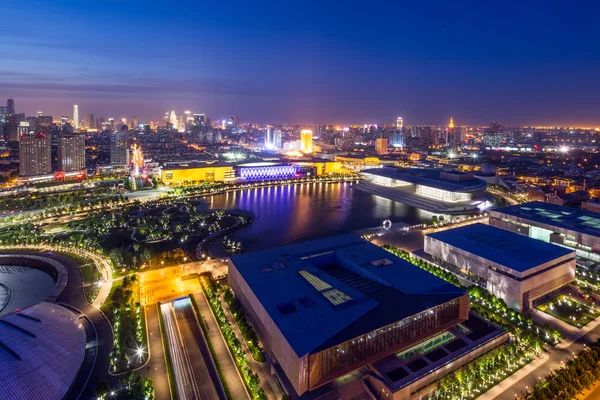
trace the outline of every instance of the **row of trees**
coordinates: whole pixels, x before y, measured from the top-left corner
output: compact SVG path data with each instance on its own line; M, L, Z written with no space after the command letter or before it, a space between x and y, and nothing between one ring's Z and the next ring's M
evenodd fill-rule
M526 395L524 399L531 400L566 400L573 399L580 393L591 388L595 381L600 380L600 345L597 341L595 344L581 352L573 359L569 360L564 367L553 371L545 380L538 383L531 392Z
M519 341L512 341L497 348L480 357L474 361L443 377L438 383L437 389L429 395L428 399L435 400L439 400L443 399L454 400L476 397L485 392L491 387L498 383L530 361L532 354L528 346Z
M265 362L265 358L259 343L258 337L252 326L248 321L242 308L238 301L234 296L232 290L228 288L225 290L224 299L228 306L230 311L234 318L241 332L243 337L246 342L254 360L258 362Z
M260 379L258 373L253 372L249 365L239 339L236 336L228 319L225 314L219 298L218 288L209 276L202 274L199 278L211 308L215 316L224 338L233 356L235 363L252 398L256 400L266 400L267 396L260 384Z
M120 379L117 386L112 388L109 383L105 380L100 381L96 388L96 395L98 399L103 400L107 399L124 400L154 400L154 396L153 383L151 379L142 377L133 373L129 373L124 377Z

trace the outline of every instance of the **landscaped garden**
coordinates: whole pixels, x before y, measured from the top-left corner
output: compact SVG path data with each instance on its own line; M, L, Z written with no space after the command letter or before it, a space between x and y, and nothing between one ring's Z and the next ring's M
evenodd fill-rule
M564 295L560 295L542 304L541 304L536 307L537 309L572 325L580 328L586 325L597 317L598 313L593 306L584 304L584 303Z
M139 301L139 287L136 275L131 275L113 282L109 296L101 308L112 324L114 333L114 344L110 356L111 372L117 373L130 370L144 363L147 356L146 332L145 327L144 314Z
M248 391L253 399L262 400L268 399L263 389L260 385L260 379L258 373L252 371L249 365L240 341L236 336L229 321L226 316L219 297L223 289L217 285L212 280L209 275L201 275L199 278L211 309L216 318L217 322L233 358L244 383Z

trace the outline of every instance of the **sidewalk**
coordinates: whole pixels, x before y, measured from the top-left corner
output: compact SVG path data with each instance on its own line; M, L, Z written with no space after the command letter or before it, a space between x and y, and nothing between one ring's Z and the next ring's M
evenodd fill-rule
M206 326L208 335L216 355L227 384L230 390L233 399L247 399L248 395L245 387L238 372L236 367L215 319L211 311L203 292L192 294L196 301L200 315Z
M252 367L251 368L259 374L261 385L269 399L279 399L283 394L278 389L276 394L274 388L274 387L278 387L272 383L273 379L270 372L270 363L268 360L262 363L255 361L240 331L238 326L230 312L228 305L223 299L223 294L219 298L226 317L231 325L234 332L241 344L244 351L247 355L248 364Z
M558 349L565 349L571 346L576 341L587 334L591 331L600 326L600 316L580 329L546 313L543 312L536 309L532 309L530 315L532 315L534 322L543 325L549 323L551 327L558 330L564 338L554 347Z
M492 400L505 392L519 381L547 362L551 356L545 351L542 355L517 371L513 374L485 393L477 398L477 400Z

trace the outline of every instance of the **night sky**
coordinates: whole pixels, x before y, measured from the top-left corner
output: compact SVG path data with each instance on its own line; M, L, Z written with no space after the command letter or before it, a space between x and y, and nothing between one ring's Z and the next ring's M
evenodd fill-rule
M508 124L542 124L600 126L600 5L596 2L477 1L473 2L429 1L352 1L332 0L310 1L168 1L14 0L0 2L0 98L14 97L18 111L32 114L39 110L57 117L72 114L72 104L79 103L80 115L109 116L160 120L167 110L203 112L214 120L237 114L242 122L345 123L372 123L393 122L398 115L408 124L443 124L453 115L458 124L488 124L492 119Z

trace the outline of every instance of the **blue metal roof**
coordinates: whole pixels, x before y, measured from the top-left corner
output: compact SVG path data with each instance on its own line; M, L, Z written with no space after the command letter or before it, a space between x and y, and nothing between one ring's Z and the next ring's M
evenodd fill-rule
M538 240L529 238L522 235L481 223L477 223L426 235L473 254L519 272L524 272L537 266L574 252L574 251Z
M352 234L342 235L249 253L232 256L231 261L294 350L299 356L338 344L464 295L464 291L395 256L387 251Z
M549 203L535 201L517 205L492 210L492 213L501 213L510 215L532 221L594 236L600 236L600 214L598 213L573 208Z

